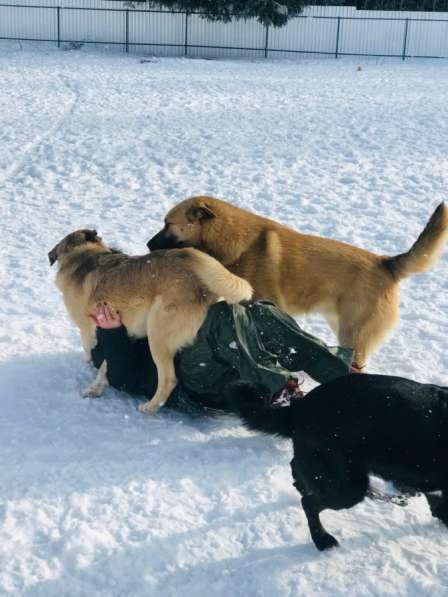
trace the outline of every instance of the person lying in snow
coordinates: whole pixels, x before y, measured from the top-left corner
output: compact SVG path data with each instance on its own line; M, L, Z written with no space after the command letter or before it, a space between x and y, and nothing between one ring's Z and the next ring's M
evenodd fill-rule
M222 394L222 388L231 382L242 380L265 385L276 399L288 399L300 392L297 377L291 373L304 371L316 381L322 383L349 373L353 354L351 348L329 347L322 341L302 330L294 319L267 301L260 301L247 305L230 305L222 301L215 304L211 307L193 345L184 348L175 356L175 366L178 383L167 402L167 406L187 409L210 408L227 410ZM98 305L92 317L97 325L97 343L92 352L93 364L98 368L105 358L107 365L107 378L112 387L133 394L152 396L157 389L157 369L151 356L146 338L133 339L128 336L126 328L122 325L119 313L112 313L107 305Z

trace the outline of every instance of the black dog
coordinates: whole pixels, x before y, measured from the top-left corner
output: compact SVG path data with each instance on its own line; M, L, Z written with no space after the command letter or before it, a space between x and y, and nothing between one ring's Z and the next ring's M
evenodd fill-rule
M341 377L314 389L301 399L293 400L290 406L273 408L265 388L241 382L228 387L225 393L231 409L240 415L250 428L291 438L294 446L294 457L291 463L294 485L302 495L302 502L313 541L320 551L338 545L337 540L324 529L319 518L320 512L328 508L335 510L350 508L364 499L369 489L369 473L422 492L426 495L432 514L448 526L448 388L423 384L398 377L362 374Z

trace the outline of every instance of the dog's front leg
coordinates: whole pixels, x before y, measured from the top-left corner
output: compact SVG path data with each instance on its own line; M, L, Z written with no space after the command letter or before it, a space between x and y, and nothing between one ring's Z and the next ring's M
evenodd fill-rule
M84 326L80 327L80 331L81 341L84 352L84 360L88 363L92 361L91 351L96 344L96 329L88 321L88 324Z
M292 477L295 479L293 484L302 496L302 506L306 516L311 536L316 548L322 551L338 545L337 539L327 532L320 521L320 512L325 508L318 496L319 492L317 485L325 484L326 472L321 465L320 459L314 460L313 461L306 449L298 451L300 457L295 456L291 462ZM296 453L296 440L294 443L294 452Z
M316 547L321 551L325 550L338 545L338 540L330 534L323 527L320 520L319 515L321 508L319 501L314 495L306 495L302 497L302 504L308 523L311 536Z
M94 383L82 392L83 397L98 397L102 395L104 391L108 384L107 375L107 363L105 359L98 370Z

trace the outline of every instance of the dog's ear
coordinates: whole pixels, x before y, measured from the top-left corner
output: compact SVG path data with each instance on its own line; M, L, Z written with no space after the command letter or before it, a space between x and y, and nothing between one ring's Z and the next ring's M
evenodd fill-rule
M215 217L215 215L211 208L205 205L200 206L194 206L188 209L186 213L187 217L190 221L203 220L207 220L211 219Z
M96 242L100 240L100 239L96 230L89 230L89 229L84 231L85 236L85 240L88 242Z
M57 260L57 245L48 253L48 257L50 265L51 267Z

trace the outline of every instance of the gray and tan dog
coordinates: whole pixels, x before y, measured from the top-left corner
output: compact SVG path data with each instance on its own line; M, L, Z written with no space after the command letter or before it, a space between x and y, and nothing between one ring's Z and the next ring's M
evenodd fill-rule
M360 370L365 366L369 354L382 343L387 333L399 319L399 280L416 273L424 272L434 265L441 252L448 233L448 211L443 202L434 212L422 233L409 251L393 257L379 255L336 240L299 233L276 222L212 197L198 196L183 201L167 212L164 228L147 243L150 250L186 247L195 247L214 257L235 274L248 280L254 289L254 299L267 298L292 315L314 312L323 314L336 335L340 345L354 348L354 366Z
M84 350L88 359L96 340L96 327L90 316L98 303L106 302L113 310L120 311L122 320L130 336L141 338L147 336L151 353L157 368L158 376L158 388L153 398L141 406L140 410L153 413L163 406L177 383L174 366L174 356L179 349L193 342L207 314L209 306L221 298L232 304L252 298L252 288L248 282L231 273L216 260L202 252L192 249L183 249L175 251L158 251L150 255L131 257L108 248L94 230L84 229L71 233L58 243L48 254L51 265L58 261L59 267L55 283L62 293L65 305L70 316L79 329ZM100 395L107 384L107 366L103 361L94 384L87 390L87 395Z

